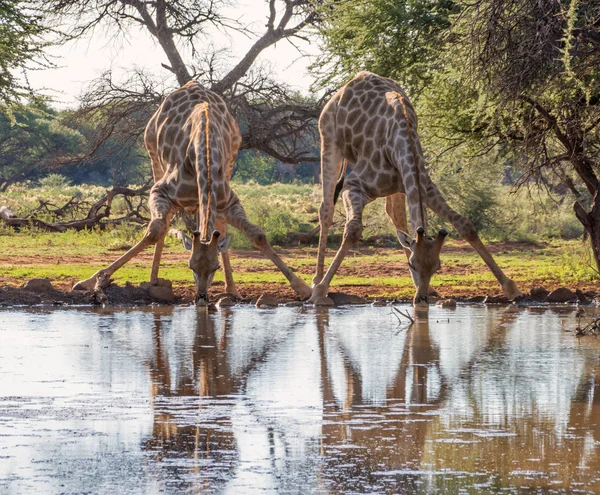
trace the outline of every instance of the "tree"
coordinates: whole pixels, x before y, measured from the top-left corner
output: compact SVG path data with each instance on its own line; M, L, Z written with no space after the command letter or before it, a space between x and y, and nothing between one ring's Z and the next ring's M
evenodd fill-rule
M40 55L46 44L41 40L41 35L45 31L38 16L24 12L24 2L19 0L0 0L0 105L16 100L25 93L27 93L27 89L15 78L15 70L24 69L26 65Z
M318 26L322 41L323 54L312 67L322 86L333 85L337 88L361 70L367 70L394 79L410 90L413 97L426 87L439 68L443 46L449 41L440 35L450 27L450 15L458 10L453 0L328 0L319 7L320 21Z
M574 211L590 238L597 268L600 272L600 199L599 194L600 148L600 4L595 0L573 0L569 2L554 0L478 0L466 8L453 26L458 46L449 61L454 80L467 91L459 91L470 109L470 134L490 148L499 144L509 147L518 164L524 171L521 182L533 180L546 184L556 180L565 183L575 195Z
M318 159L296 149L295 142L305 132L315 133L315 120L319 113L319 107L312 102L299 101L286 86L275 81L263 67L257 66L257 58L267 48L278 42L301 37L304 29L315 21L315 14L308 0L270 0L264 3L267 9L265 30L260 34L223 15L224 1L214 0L154 0L150 1L130 0L52 0L43 2L31 1L32 6L45 15L46 22L71 26L64 39L74 39L100 28L110 30L113 37L124 39L141 29L150 35L161 48L169 63L162 65L181 86L193 78L225 97L240 124L243 136L243 148L251 148L263 151L278 159L293 163ZM82 100L82 111L87 113L110 108L116 118L134 109L139 110L143 107L153 110L164 96L155 77L135 71L129 80L122 84L115 82L110 71L94 83ZM246 54L233 65L225 60L225 54L210 48L209 30L213 28L228 32L241 29L251 40ZM143 127L137 130L139 136Z
M35 178L46 172L60 169L66 165L78 160L85 141L80 133L62 124L55 113L48 107L39 103L33 103L26 106L15 107L9 115L8 110L0 111L0 192L5 191L11 184L30 178Z

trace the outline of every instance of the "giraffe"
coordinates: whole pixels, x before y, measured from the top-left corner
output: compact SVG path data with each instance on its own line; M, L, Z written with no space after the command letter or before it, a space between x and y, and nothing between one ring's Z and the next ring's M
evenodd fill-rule
M330 283L344 258L362 234L362 213L365 206L378 197L386 197L386 211L397 230L398 239L408 255L410 272L416 287L416 293L413 302L416 307L427 309L429 285L432 276L440 267L439 255L447 232L442 229L435 238L427 236L426 206L453 225L461 236L470 243L486 263L501 285L506 296L511 300L522 295L515 283L506 276L481 241L471 222L450 207L428 175L417 131L417 119L414 109L401 87L393 81L363 70L336 92L325 106L318 121L321 138L322 200L319 212L320 232L316 273L313 279L313 293L309 301L318 304L327 294ZM324 276L324 261L328 230L332 223L338 176L343 178L338 182L347 217L342 244ZM408 201L410 218L415 239L407 235L406 201ZM347 162L352 171L344 177Z
M151 189L148 202L151 218L143 239L117 260L88 279L75 284L74 289L91 289L108 278L117 270L148 246L156 244L150 278L152 284L158 284L158 270L165 239L173 212L178 209L198 213L198 228L191 239L184 235L184 246L191 251L189 265L193 272L196 288L196 304L203 307L208 301L207 291L219 266L218 258L220 253L225 279L225 292L238 295L233 279L228 250L230 237L219 235L225 233L227 223L245 234L254 246L273 262L286 277L295 291L303 298L310 297L311 288L290 270L269 244L263 230L249 221L239 199L228 184L241 140L241 135L238 126L222 98L192 80L166 97L147 125L144 138L151 161L154 183Z

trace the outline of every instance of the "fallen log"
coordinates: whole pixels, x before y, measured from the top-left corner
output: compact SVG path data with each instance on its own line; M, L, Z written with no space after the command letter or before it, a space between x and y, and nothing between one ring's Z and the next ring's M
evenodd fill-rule
M121 195L127 198L144 195L152 185L148 183L139 189L134 189L118 186L113 187L110 191L99 200L91 206L87 214L86 218L68 221L51 223L40 220L31 214L24 217L18 217L11 212L10 208L4 206L0 208L0 218L7 226L16 227L23 227L32 226L44 231L55 232L64 232L70 229L78 231L90 229L97 227L103 229L112 222L102 222L110 216L113 199L118 196ZM138 208L129 212L125 216L115 220L114 223L121 223L127 218L138 223L144 223L150 220L141 215ZM73 197L68 204L79 204L73 202ZM126 203L133 208L130 202ZM62 214L64 210L60 208Z
M287 239L290 244L298 243L299 244L310 244L318 233L319 233L320 227L318 224L314 229L309 232L287 232Z

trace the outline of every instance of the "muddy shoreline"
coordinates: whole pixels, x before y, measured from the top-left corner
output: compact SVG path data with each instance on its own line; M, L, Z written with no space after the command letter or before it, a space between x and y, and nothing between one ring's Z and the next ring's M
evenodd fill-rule
M106 306L110 307L127 306L144 306L156 304L179 306L193 304L194 300L193 288L171 288L168 282L158 292L146 284L135 285L127 283L124 287L113 283L100 294L93 291L73 291L63 287L57 287L49 279L32 279L21 287L0 287L0 308L7 308L19 306ZM490 304L559 304L600 305L600 294L593 291L572 290L562 287L550 291L540 287L535 287L518 300L510 301L502 295L494 294L485 295L477 292L472 296L458 295L454 296L446 294L431 297L431 304L475 303ZM281 284L239 285L240 299L223 292L223 287L218 285L212 288L210 295L211 302L216 304L225 298L231 303L254 304L264 295L272 302L266 305L298 305L303 303L290 288ZM369 297L369 292L373 293L368 286L335 287L329 294L334 306L356 305L358 304L411 303L411 298Z

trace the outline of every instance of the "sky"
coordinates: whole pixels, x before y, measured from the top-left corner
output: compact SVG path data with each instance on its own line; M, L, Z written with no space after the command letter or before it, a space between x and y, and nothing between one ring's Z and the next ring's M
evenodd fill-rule
M161 63L169 63L162 50L147 33L140 30L133 32L129 39L122 40L110 35L107 29L98 29L92 35L48 50L57 68L38 70L28 70L27 75L29 83L34 90L39 90L53 98L53 105L59 108L71 108L77 106L77 98L94 79L108 69L112 69L117 78L125 78L128 71L135 67L143 69L166 79L166 83L174 88L177 84L167 71L161 67ZM287 41L283 40L266 49L258 59L271 66L278 79L307 94L313 80L308 71L308 66L318 50L316 43L309 43L295 39L293 43L311 56L302 58L297 48ZM264 0L241 0L226 11L226 15L232 18L237 18L245 25L251 25L254 31L260 33L264 31L269 8ZM209 34L211 39L206 43L226 50L226 55L230 56L232 67L245 53L254 41L238 32L228 36L214 28ZM184 52L186 47L179 47Z

